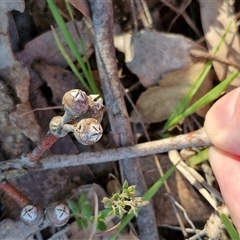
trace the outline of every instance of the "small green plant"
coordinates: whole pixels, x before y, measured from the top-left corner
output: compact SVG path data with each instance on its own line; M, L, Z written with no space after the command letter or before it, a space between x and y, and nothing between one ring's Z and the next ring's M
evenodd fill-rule
M141 197L137 197L136 186L129 186L126 180L124 182L121 190L117 190L110 198L105 197L102 201L106 208L98 212L97 230L102 231L106 231L106 217L112 215L121 218L121 224L117 225L114 233L111 239L115 239L123 228L128 224L133 217L137 215L139 209L144 205L148 204L148 202L160 188L167 179L175 170L177 166L173 165L162 177ZM82 229L87 229L89 221L93 222L94 220L93 211L86 196L86 194L82 194L79 198L77 202L70 200L67 201L69 208L73 214L79 227Z
M71 200L67 200L67 203L69 208L73 214L76 220L76 222L79 228L82 229L87 229L89 225L89 222L93 223L94 219L93 212L93 210L87 197L86 193L82 193L79 198L77 202L75 202ZM98 214L97 229L100 231L104 231L106 230L106 226L105 221L109 211L103 210L101 212L100 210Z
M85 193L81 194L77 202L75 202L71 200L67 200L67 203L75 218L78 226L79 228L84 229L88 227L88 221L89 219L92 215L92 208L89 202Z
M139 207L146 205L150 202L149 201L145 201L142 197L136 197L137 192L136 191L136 186L129 186L126 180L125 181L122 187L122 191L118 190L111 198L103 197L105 198L101 201L103 202L106 209L109 209L109 215L115 215L120 218L121 218L126 214L133 214L137 217L137 212Z
M102 231L106 231L106 217L111 215L119 217L121 219L124 215L128 214L132 214L137 215L138 208L144 206L150 202L144 200L143 197L136 197L137 192L136 190L136 186L129 186L126 180L123 184L122 189L118 189L116 193L113 194L110 198L104 197L102 201L104 203L105 209L98 212L97 230ZM85 193L80 195L80 196L77 202L71 200L67 200L68 205L74 216L76 220L77 224L80 229L84 229L88 228L89 222L93 222L94 218L93 214L93 210L89 202Z

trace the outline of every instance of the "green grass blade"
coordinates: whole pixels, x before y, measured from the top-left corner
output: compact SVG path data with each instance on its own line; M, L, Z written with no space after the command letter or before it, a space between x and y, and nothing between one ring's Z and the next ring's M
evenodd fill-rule
M205 149L197 154L191 157L187 160L187 164L190 166L194 166L199 164L207 160L208 160L208 148Z
M60 13L59 12L54 0L47 0L48 3L51 11L66 41L69 47L74 55L78 61L87 79L90 78L87 76L89 76L81 57L76 46L66 25Z
M210 61L208 61L204 66L203 70L194 82L192 86L190 87L188 91L180 102L177 106L175 110L169 118L167 122L165 123L164 127L164 131L170 128L170 122L180 114L184 111L190 102L192 98L195 94L203 82L210 70L212 66L212 62Z
M66 7L68 11L68 13L72 21L74 21L74 18L73 13L71 7L71 6L68 1L69 0L64 0Z
M154 195L160 188L171 174L175 171L176 167L176 165L174 165L165 173L163 177L162 177L157 181L153 185L143 196L144 198L144 200L150 200ZM111 240L117 239L116 238L122 230L130 221L134 216L134 214L128 214L121 220L121 224L120 225L116 231L111 238Z
M203 70L202 71L199 76L198 76L194 82L194 83L189 89L174 111L165 124L163 130L163 132L170 128L170 127L174 125L169 124L180 114L186 109L188 105L191 101L193 96L194 96L212 67L212 61L208 61L204 66ZM224 32L224 33L221 39L214 52L215 55L219 50L222 45L229 30L232 23L233 19L232 19Z
M76 31L78 32L79 36L79 40L81 47L83 51L84 56L86 60L86 64L87 70L89 74L90 79L89 83L90 87L93 91L95 93L101 94L95 83L92 72L89 61L87 57L86 49L84 45L84 42L82 40L79 32L76 25L76 21L75 23ZM65 2L66 7L70 16L73 22L74 20L75 22L71 6L68 1L69 0L64 0Z
M218 54L217 53L220 49L220 48L224 42L225 39L228 32L229 32L231 25L234 19L235 20L236 20L234 16L229 23L226 29L225 30L223 35L222 38L221 38L219 43L216 48L214 52L214 54Z
M89 73L77 48L76 44L75 44L67 27L60 13L59 12L54 0L47 0L50 9L65 39L71 51L77 60L88 82L90 86L92 94L93 93L99 93L99 91L96 91L97 87L95 83L96 82L91 82L91 78ZM94 86L92 85L96 86L93 89L91 86Z
M84 55L86 59L87 71L88 69L90 79L92 79L89 82L90 87L94 93L99 93L97 94L101 95L101 93L97 87L94 80L92 72L89 61L87 57L86 49L84 45L84 43L80 37L79 40L81 46L83 50Z
M198 109L202 108L202 107L211 102L217 99L222 93L230 84L239 73L240 71L238 70L234 72L228 77L205 95L188 108L181 114L180 114L170 122L169 122L168 126L171 126L169 127L176 125L179 121L193 113Z
M223 213L221 213L220 216L222 221L226 228L228 232L231 237L231 239L235 240L239 240L240 238L240 237L232 223L228 217Z
M175 170L176 169L176 165L173 165L158 181L154 183L150 189L143 195L143 198L146 200L150 200L156 193L164 183Z
M54 37L58 47L61 53L64 57L68 64L72 70L73 72L77 77L88 92L91 92L91 90L87 84L86 83L82 76L79 72L75 65L72 61L71 59L64 48L55 30L53 29L55 28L52 28L53 34Z

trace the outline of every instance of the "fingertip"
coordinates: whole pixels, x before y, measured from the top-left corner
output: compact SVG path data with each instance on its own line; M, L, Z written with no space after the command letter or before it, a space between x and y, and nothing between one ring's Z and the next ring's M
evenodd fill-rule
M213 143L214 145L214 137L229 124L229 122L234 114L235 108L236 103L239 97L240 92L240 88L238 88L230 92L221 98L216 102L214 104L211 108L206 115L205 120L204 127L208 136Z
M211 147L209 150L209 160L215 176L219 185L222 194L225 202L228 208L233 221L236 226L239 231L240 229L240 217L239 213L240 209L240 200L239 202L240 196L240 157L238 156L232 155L220 150L215 147Z
M213 145L225 151L236 155L240 155L240 130L239 126L240 120L240 88L238 88L224 96L215 103L209 111L206 116L204 126L206 133Z

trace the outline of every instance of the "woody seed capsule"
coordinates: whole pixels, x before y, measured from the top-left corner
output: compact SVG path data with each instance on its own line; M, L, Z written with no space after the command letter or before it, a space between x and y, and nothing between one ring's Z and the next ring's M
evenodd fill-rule
M43 213L42 209L38 206L30 204L29 204L22 208L22 210L20 216L21 219L26 225L31 226L35 226L40 224L43 220Z
M65 123L69 121L74 117L74 118L79 116L87 111L89 106L89 101L87 96L85 92L79 89L74 89L65 93L62 100L62 104L64 108L65 112L65 113L62 120L64 124Z
M70 216L70 211L68 207L64 204L62 203L54 202L50 204L49 205L46 210L46 214L47 220L49 220L53 225L57 226L61 226L65 225L68 221Z
M77 141L84 145L91 145L99 141L102 136L103 131L101 125L96 119L92 118L86 118L88 119L83 119L77 123L74 127L74 134Z

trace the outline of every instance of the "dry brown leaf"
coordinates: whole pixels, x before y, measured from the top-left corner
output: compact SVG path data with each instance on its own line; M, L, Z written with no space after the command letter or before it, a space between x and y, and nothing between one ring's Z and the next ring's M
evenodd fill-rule
M18 1L0 1L0 52L0 69L3 69L9 67L13 67L16 62L12 51L11 46L10 39L8 34L9 22L9 17L8 15L10 11L15 10L22 12L23 12L25 7L24 2L25 1L22 0Z
M199 1L201 12L201 17L202 25L203 29L209 52L212 53L215 49L219 43L221 39L231 20L233 20L230 29L226 36L224 43L217 54L218 57L240 64L240 54L239 35L237 32L238 28L237 26L237 22L233 19L234 15L234 0L225 1L227 0L214 0L210 1L200 0ZM214 61L213 64L214 68L219 80L222 80L235 69L219 63ZM240 77L238 77L231 83L236 86L240 86Z
M24 133L28 132L27 136L32 136L34 140L38 140L40 129L33 115L31 118L17 119L18 113L13 113L12 112L14 108L14 99L9 90L10 87L15 90L17 96L21 102L17 107L17 111L27 106L28 110L31 110L29 103L29 95L28 90L30 81L28 71L19 62L15 60L11 47L10 39L8 31L8 12L13 10L24 11L24 1L18 1L9 3L4 2L0 2L0 12L1 10L0 19L0 53L0 77L2 81L0 83L0 92L1 106L2 110L0 116L1 122L0 127L1 131L1 146L2 152L8 157L19 156L24 151L28 151L29 145L27 140L19 130L12 124L18 122L24 127L19 129ZM10 119L12 113L14 117L15 118ZM14 119L17 122L10 121ZM32 126L30 130L29 126ZM31 125L29 123L30 120Z
M22 116L24 113L32 111L31 106L29 102L29 89L30 79L28 70L22 66L19 62L15 61L13 67L8 69L2 70L5 76L2 78L7 82L13 86L18 97L21 101L21 103L17 105L17 109L9 114L11 122L16 126L17 126L22 133L33 141L40 141L40 134L41 130L39 125L37 122L33 113L26 115Z
M77 9L85 16L91 19L91 15L90 11L89 6L86 0L80 0L82 1L76 0L68 0L69 2L70 3Z
M51 15L49 14L46 14L46 10L48 9L48 5L47 1L43 0L39 0L37 1L32 1L29 7L31 8L31 15L35 24L40 31L39 32L43 31L44 32L49 30L49 27L52 23ZM23 22L23 24L28 24L27 22ZM57 5L58 3L60 1L57 1ZM25 20L27 21L28 20L29 22L29 19ZM50 9L49 12L50 13ZM47 15L47 17L45 16ZM62 12L62 9L61 10Z
M32 82L31 81L30 91L31 91L39 87L42 83L41 79L40 79L38 74L31 70L31 66L32 62L37 59L44 60L46 63L63 67L67 67L68 65L66 61L59 50L54 39L52 32L48 31L27 44L23 51L16 53L17 59L22 62L24 66L28 68ZM92 49L93 41L93 32L92 25L90 20L81 21L77 23L78 28L85 46L87 56L91 55L93 51ZM67 23L68 29L74 41L77 45L80 54L84 55L84 52L79 41L79 37L73 22ZM72 54L63 38L62 34L61 34L59 29L56 29L57 32L65 49L74 62L75 59Z
M32 111L32 108L29 103L25 103L21 104L18 104L17 106L17 110L14 112L10 114L10 118L13 123L24 133L24 135L31 139L31 140L35 142L39 142L41 139L41 129L39 125L37 123L35 117L34 112L30 112ZM28 112L28 114L26 115L24 114Z
M9 91L8 87L1 80L0 82L0 103L1 101L0 108L0 143L1 149L0 154L0 158L1 162L5 158L9 158L16 157L22 154L22 151L28 151L29 145L24 136L16 126L15 127L10 119L10 114L14 109L15 107L14 102Z
M163 79L159 83L160 86L157 86L149 88L144 92L142 93L137 102L136 106L138 110L141 115L143 122L147 123L151 123L158 122L168 119L174 110L189 88L195 80L202 70L204 63L198 63L189 67L173 72L163 75ZM204 82L197 94L195 101L205 94L208 91L212 88L212 79L208 77ZM140 121L137 114L133 112L130 120L136 123ZM204 115L209 108L208 106L200 115Z
M183 36L175 34L170 34L162 33L154 31L142 31L132 35L127 34L116 36L114 41L116 46L120 51L124 52L126 57L125 60L128 67L132 72L138 76L140 81L144 87L149 87L157 84L162 75L168 72L171 72L188 66L192 64L192 60L189 54L189 49L193 47L198 48L198 47L195 43Z
M53 96L53 102L57 105L61 105L62 103L62 98L65 93L66 92L72 89L79 88L83 90L84 90L84 88L80 82L74 74L66 69L59 66L50 65L46 63L43 61L37 61L33 63L32 68L39 73L41 77L47 84L51 89Z
M69 66L62 55L55 41L53 36L52 31L48 31L30 42L26 45L23 51L16 53L17 58L21 61L26 65L30 64L33 60L38 59L42 59L51 64L59 65L63 67ZM80 21L82 22L77 22L77 26L80 32L85 45L85 49L88 50L92 46L93 42L93 33L92 26L90 21ZM74 41L77 45L80 54L84 54L84 52L79 41L79 37L77 32L75 28L74 22L70 22L66 24L71 35ZM59 29L57 27L56 31L62 43L64 48L67 52L72 58L74 60L73 54L72 54L63 38L62 34L61 34Z

